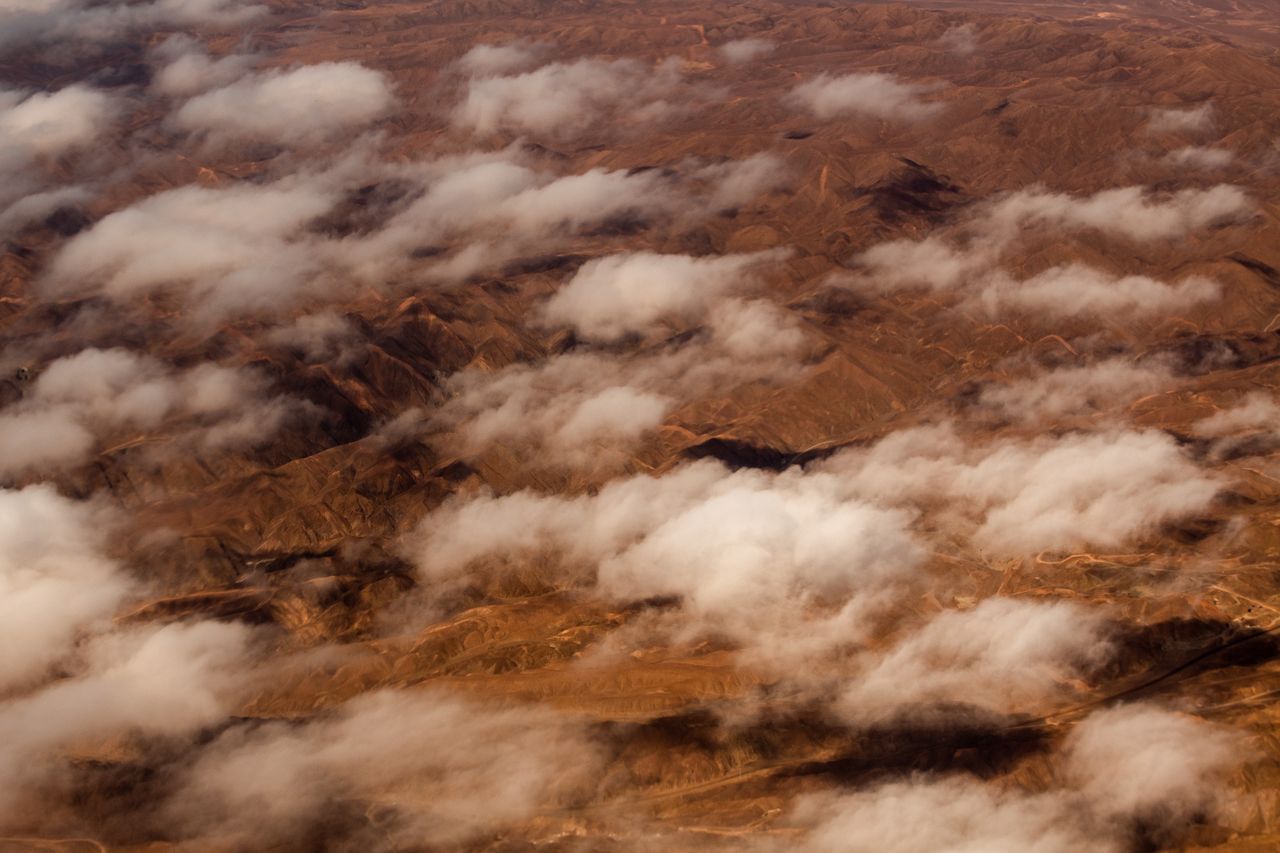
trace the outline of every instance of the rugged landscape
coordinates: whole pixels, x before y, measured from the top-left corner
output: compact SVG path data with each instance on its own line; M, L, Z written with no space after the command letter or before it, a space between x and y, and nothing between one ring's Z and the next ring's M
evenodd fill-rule
M1125 851L1267 851L1280 844L1280 2L1154 0L1133 3L492 0L294 2L11 0L0 9L0 850Z

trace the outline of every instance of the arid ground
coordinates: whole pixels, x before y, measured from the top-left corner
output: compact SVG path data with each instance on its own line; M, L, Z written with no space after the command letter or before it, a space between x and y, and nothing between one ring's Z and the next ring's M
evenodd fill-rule
M1161 0L1128 3L547 0L300 3L289 0L0 0L0 851L732 851L823 853L1265 851L1280 848L1280 2Z

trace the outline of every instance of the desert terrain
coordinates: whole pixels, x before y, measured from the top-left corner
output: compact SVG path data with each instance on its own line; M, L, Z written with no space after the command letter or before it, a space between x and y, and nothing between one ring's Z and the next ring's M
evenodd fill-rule
M297 2L13 0L0 6L0 851L387 851L1267 851L1280 844L1280 2L1149 0L1134 3L481 0Z

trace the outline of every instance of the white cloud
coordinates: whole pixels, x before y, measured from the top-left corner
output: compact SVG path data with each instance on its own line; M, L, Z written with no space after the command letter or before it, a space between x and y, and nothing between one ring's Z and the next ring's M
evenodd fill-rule
M1138 363L1112 358L1085 365L1061 367L1032 376L985 387L979 399L980 404L1006 418L1027 422L1052 421L1072 415L1111 411L1139 397L1165 389L1176 381L1172 370L1166 362L1151 359Z
M44 219L60 208L81 204L92 198L92 193L84 186L67 186L44 190L38 190L21 197L4 207L4 202L0 200L0 235L10 234L30 224ZM33 189L32 184L15 177L8 187L11 192L21 193Z
M185 433L179 432L179 440L191 440L210 449L253 447L271 438L289 416L305 407L300 401L268 395L266 380L252 372L204 364L182 371L172 371L151 357L119 349L88 349L53 361L38 376L23 399L0 411L0 437L6 439L0 452L0 473L11 475L84 463L100 438L120 429L153 429L173 415L192 422Z
M286 70L271 70L244 77L220 88L197 95L181 106L172 118L178 128L203 133L216 140L239 138L293 145L317 143L365 126L388 113L397 104L390 82L381 73L352 62L327 62Z
M787 175L778 160L767 153L715 167L688 163L686 173L674 176L653 170L632 173L594 169L573 176L536 169L517 149L452 157L404 165L371 161L367 148L358 146L322 171L298 173L268 184L240 183L221 188L187 186L154 195L107 216L66 243L51 262L42 282L46 294L101 292L122 302L154 290L176 292L197 309L187 315L202 323L244 313L272 314L364 284L381 287L412 272L414 283L455 283L477 273L495 270L527 253L547 254L581 232L617 219L669 217L687 223L776 188ZM372 232L331 237L310 226L337 206L352 188L381 180L401 182L411 188L399 206L391 206ZM413 252L425 246L449 249L437 257L417 261Z
M14 98L10 92L7 106L0 100L0 147L11 150L16 149L30 156L56 157L67 151L86 146L100 138L105 127L115 116L117 109L110 95L80 84L74 84L50 93L36 93Z
M685 107L698 93L683 83L678 60L669 60L652 67L630 59L611 60L583 59L567 63L555 62L524 73L507 76L476 76L469 81L462 99L453 112L454 125L483 137L502 131L564 137L580 134L588 129L634 122L647 124Z
M973 24L960 24L950 27L938 40L939 46L954 53L964 56L972 55L978 48L977 32Z
M886 650L865 652L859 673L852 677L837 706L843 718L866 724L905 712L928 713L930 706L963 703L1002 713L1043 711L1043 701L1073 694L1068 685L1106 661L1111 650L1102 613L1067 601L1038 602L998 597L987 599L970 611L945 611Z
M480 77L498 76L524 70L538 63L547 52L547 46L517 41L499 45L487 44L479 44L473 47L458 60L457 66L464 74Z
M474 454L496 444L529 453L529 464L574 467L608 467L621 461L625 452L647 432L657 427L674 407L702 395L752 381L776 382L796 376L808 342L797 321L783 310L761 300L726 299L709 310L706 329L690 340L640 352L568 352L535 364L515 364L497 371L470 368L449 378L451 396L432 420L438 428L461 439L461 452Z
M1185 108L1161 108L1153 110L1147 125L1147 131L1151 133L1172 133L1207 130L1212 128L1214 123L1214 110L1211 102L1206 102L1195 107Z
M1006 234L1014 234L1016 229L1037 226L1060 226L1096 229L1108 234L1118 234L1134 240L1170 239L1219 223L1243 219L1254 212L1254 206L1244 191L1232 185L1218 185L1205 190L1187 189L1163 196L1151 194L1142 187L1134 186L1106 190L1081 198L1036 189L1019 191L1002 198L988 209L985 216L992 227Z
M389 221L381 231L357 242L345 241L334 254L336 262L351 266L366 279L381 279L403 264L403 256L416 246L464 243L461 249L420 269L419 275L435 281L454 282L497 267L525 253L554 251L564 240L587 229L616 220L646 221L662 217L682 222L695 221L782 186L788 175L780 160L767 153L708 167L689 164L687 172L672 177L657 169L635 172L595 168L581 174L553 175L531 168L509 152L444 159L423 169L427 191Z
M95 3L88 0L9 0L0 9L0 50L38 45L55 50L75 49L78 43L103 43L148 30L194 28L230 28L242 25L266 12L266 6L242 3L238 0L155 0L135 3L115 2Z
M74 84L52 92L32 93L0 89L0 235L11 232L52 212L61 204L83 200L89 194L84 187L49 187L56 181L54 164L65 156L85 153L106 132L119 113L119 105L113 96L83 85Z
M9 698L0 708L0 814L15 808L31 782L57 769L60 748L75 743L91 743L126 734L173 737L186 734L223 719L233 706L246 656L248 629L237 624L198 622L100 635L83 647L77 675L59 680L31 693Z
M578 725L536 708L491 709L438 691L417 690L404 692L380 691L352 699L331 715L314 718L302 724L270 723L255 727L234 727L203 749L167 808L182 832L210 844L236 846L290 839L324 820L333 798L355 799L386 807L391 820L379 829L410 844L454 844L496 832L558 803L556 799L574 791L596 768L599 756Z
M1275 431L1280 424L1280 406L1268 392L1251 392L1243 397L1236 406L1218 411L1197 423L1194 428L1197 434L1212 437L1221 437L1244 431L1262 430Z
M239 185L218 189L189 186L163 192L108 215L66 243L54 258L46 276L45 289L55 292L84 291L97 286L114 298L129 299L141 293L184 285L208 315L216 316L237 311L265 311L294 300L318 278L323 263L301 238L301 227L330 208L337 196L315 182L298 179L263 186Z
M184 36L171 36L158 46L152 53L165 64L154 76L151 85L152 90L160 94L173 97L188 97L228 85L247 75L258 61L258 57L244 54L229 54L213 60L195 40Z
M1174 284L1168 284L1143 275L1118 276L1080 264L1052 268L1022 281L997 273L969 298L971 303L992 315L1010 311L1022 311L1049 316L1070 317L1086 315L1107 318L1180 312L1199 304L1219 298L1222 291L1216 282L1200 276L1190 276Z
M50 486L40 485L17 490L0 490L0 692L6 692L45 675L49 667L71 652L81 631L109 619L133 586L118 564L103 554L107 520L97 506L78 502L59 496Z
M1085 793L1095 809L1106 817L1136 819L1156 826L1181 824L1212 809L1221 794L1222 776L1241 759L1241 737L1236 733L1204 723L1193 717L1143 705L1128 705L1095 712L1074 728L1066 745L1068 777Z
M356 356L361 336L359 330L352 321L332 311L322 311L298 317L287 325L278 327L270 331L266 337L271 344L299 350L308 361L317 362L334 360L343 365Z
M778 375L783 376L790 372L786 365L795 363L807 346L805 333L794 316L763 299L751 300L728 299L719 304L709 317L712 339L727 355L745 365L757 364L761 365L774 364Z
M1166 155L1166 160L1174 166L1187 167L1208 170L1222 169L1228 167L1234 160L1234 153L1228 149L1194 146L1187 146L1175 150Z
M549 323L569 325L584 339L596 341L613 341L632 333L646 332L664 319L675 318L690 322L699 322L725 294L748 289L756 284L761 267L783 260L789 254L778 250L702 258L683 255L665 255L649 252L635 252L598 258L587 263L546 303L545 316Z
M950 850L956 853L1076 853L1121 853L1125 849L1119 838L1098 837L1085 822L1074 818L1069 804L1052 794L1038 796L960 777L947 777L936 780L923 779L911 782L893 782L847 796L813 796L802 801L795 819L810 831L801 842L788 848L805 853L933 853Z
M1060 316L1131 314L1138 315L1180 310L1219 296L1218 284L1196 275L1170 285L1142 275L1119 276L1079 263L1054 267L1021 282L996 269L1004 253L1030 232L1044 233L1052 229L1092 230L1137 241L1172 239L1217 224L1243 220L1256 210L1252 202L1240 188L1221 184L1206 190L1185 190L1169 195L1154 195L1137 186L1115 189L1080 198L1033 188L1009 194L974 211L958 240L934 233L921 240L896 240L873 246L855 258L860 271L848 279L853 285L885 291L919 288L935 291L956 290L967 295L968 305L989 311L1023 310Z
M873 73L854 73L836 77L822 74L796 87L789 96L791 102L809 111L816 117L824 120L850 114L910 122L924 121L937 115L944 109L940 103L924 101L922 97L938 90L937 85L903 82L891 74Z
M716 463L702 462L681 467L659 478L640 476L608 482L596 495L565 498L524 492L502 497L483 496L448 502L423 521L410 547L426 577L439 581L469 574L484 565L551 557L562 564L563 577L594 575L599 589L612 599L623 600L679 595L694 630L709 630L728 635L767 659L824 652L859 639L866 616L882 607L889 590L913 580L924 553L908 529L910 514L875 506L848 495L839 478L793 470L778 474L753 471L731 472Z
M941 520L971 536L973 544L989 552L1019 554L1062 550L1085 546L1114 547L1153 531L1158 525L1204 511L1222 486L1218 478L1193 464L1170 437L1158 431L1111 430L1098 433L1040 437L1026 441L1002 440L969 446L949 427L924 427L891 434L869 450L847 450L822 465L853 480L856 492L881 501L932 504L941 499L949 501Z
M937 290L954 288L964 283L970 276L991 266L998 258L1001 245L978 241L967 247L952 246L942 237L934 235L918 241L903 239L880 243L858 255L856 261L866 270L872 284L880 290L892 290L917 286Z
M1115 853L1131 850L1138 832L1175 847L1198 810L1212 808L1224 775L1239 759L1234 736L1215 726L1152 706L1129 706L1093 713L1072 732L1054 762L1065 767L1063 783L1034 794L1017 786L1012 778L986 782L968 776L916 777L842 795L827 793L802 798L793 822L806 833L785 846L803 853L868 853L888 850L897 853L931 853L939 850L990 853L1074 853L1081 850Z
M772 41L760 38L744 38L727 42L719 46L718 50L727 62L734 64L742 64L751 62L769 55L775 50L776 46Z

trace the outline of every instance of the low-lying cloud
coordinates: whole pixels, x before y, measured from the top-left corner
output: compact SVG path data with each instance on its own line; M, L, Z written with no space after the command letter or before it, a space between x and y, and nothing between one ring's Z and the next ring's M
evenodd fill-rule
M819 794L801 800L794 823L807 832L787 848L812 853L870 853L889 849L897 853L931 853L938 850L1015 851L1035 850L1039 853L1072 853L1083 850L1118 853L1131 849L1139 832L1162 842L1176 842L1177 834L1196 813L1211 809L1225 774L1241 759L1236 736L1216 726L1154 706L1135 705L1095 712L1076 727L1055 757L1066 777L1047 789L1031 792L1004 778L986 782L969 776L914 777L847 794Z
M615 463L649 431L657 427L676 406L708 393L748 382L778 382L799 375L808 341L798 322L784 310L765 301L728 299L718 304L707 319L707 325L691 339L636 352L567 352L534 364L515 364L497 371L469 368L449 378L450 397L431 420L435 427L462 438L461 453L475 454L497 445L526 452L530 463L555 466L586 467Z
M1156 314L1177 313L1220 297L1222 288L1215 282L1202 276L1190 276L1171 284L1142 275L1118 276L1080 263L1052 268L1022 281L997 273L970 298L970 303L991 315L1014 312L1061 317L1093 316L1105 319L1120 316L1139 317Z
M564 138L601 126L648 125L688 107L690 99L698 97L698 91L684 83L678 59L667 60L654 67L632 60L583 59L570 62L554 62L530 71L507 75L479 72L467 82L463 96L451 115L455 126L480 136L489 136L502 131ZM483 63L478 57L470 64L495 67L498 54L486 54Z
M1113 412L1140 397L1170 388L1176 381L1171 365L1153 358L1138 363L1118 357L1084 365L1069 365L999 384L992 384L982 389L978 401L980 405L1002 418L1030 423L1048 423L1075 415Z
M267 7L234 0L154 0L136 3L116 2L95 3L88 0L19 0L0 7L0 52L37 46L61 56L78 48L76 43L101 44L150 30L204 28L224 29L241 25L265 13Z
M769 55L776 49L776 44L770 40L759 38L744 38L727 42L719 46L718 50L725 60L732 64L745 64Z
M938 85L905 82L892 75L872 72L834 76L822 74L796 87L789 96L791 103L810 112L818 119L826 120L846 115L861 115L877 118L909 122L925 121L940 114L944 108L942 104L924 100L924 96L937 92Z
M875 506L849 495L836 477L793 470L778 474L750 471L731 472L715 462L702 462L681 467L659 478L640 476L611 481L592 496L558 497L529 492L451 501L425 519L409 547L425 577L440 581L457 578L481 565L541 557L558 560L564 577L594 583L605 596L621 601L678 595L694 629L721 633L764 654L820 653L858 639L869 616L885 604L887 591L912 580L925 554L909 529L910 513Z
M476 77L494 77L524 70L539 63L549 50L549 46L528 42L517 41L498 45L490 44L479 44L473 47L457 61L457 68L464 74Z
M243 77L225 86L193 96L174 113L172 120L178 128L203 134L213 140L242 139L290 145L314 144L366 126L387 114L396 103L390 81L381 73L352 62L327 62L288 70L271 70Z
M1189 276L1171 285L1145 275L1117 275L1079 262L1057 266L1020 281L997 269L1004 254L1021 239L1053 229L1092 230L1136 241L1166 240L1220 224L1241 221L1254 214L1255 206L1240 188L1221 184L1206 190L1185 190L1166 196L1152 195L1139 186L1108 190L1081 198L1034 189L1009 194L974 211L955 238L933 233L920 240L895 240L875 245L854 258L859 271L850 280L857 286L888 292L907 289L962 292L969 307L991 313L1016 311L1065 317L1084 316L1142 315L1176 311L1219 297L1219 285L1201 276Z
M119 100L109 94L81 84L72 84L56 91L33 93L0 89L0 235L10 232L46 215L65 202L84 199L89 194L81 187L60 187L50 168L61 158L84 152L109 129L121 112Z
M382 812L378 833L416 844L455 844L497 833L577 793L598 768L599 754L580 726L538 708L490 708L436 690L380 691L352 699L334 712L297 724L278 722L233 727L199 751L166 809L186 837L214 844L253 845L294 839L328 819L333 800L356 800Z
M846 720L867 724L911 713L928 714L933 707L962 704L1000 713L1026 713L1040 710L1044 701L1074 694L1069 685L1106 661L1111 651L1103 612L1065 601L1041 602L993 597L966 611L945 611L888 649L865 652L863 664L837 702L837 710Z
M1217 476L1196 466L1169 436L1159 431L1112 429L1093 433L967 444L949 426L916 428L893 433L868 450L845 451L823 464L823 468L852 479L855 492L892 504L927 505L947 501L939 507L941 523L958 526L982 550L1000 554L1028 554L1087 546L1114 547L1155 530L1159 525L1204 511L1224 484Z
M150 430L172 417L182 418L187 424L183 440L205 449L220 450L253 447L270 440L291 415L300 410L302 402L268 394L266 380L255 373L207 364L176 372L151 357L120 349L88 349L49 363L20 401L0 410L0 435L4 450L0 454L0 474L7 476L49 471L85 462L102 438L124 430Z
M549 171L514 148L491 154L470 154L404 165L376 162L359 145L345 157L318 171L303 171L269 183L240 183L218 188L187 186L159 193L106 216L67 242L53 258L42 284L48 294L100 292L121 302L152 291L177 293L195 306L194 319L205 322L243 313L269 315L305 302L325 300L364 284L382 286L412 272L416 283L453 284L483 272L494 272L513 259L535 251L540 257L589 230L616 221L645 223L656 218L690 223L784 185L789 176L779 159L766 153L714 166L687 162L683 173L595 169L569 176ZM404 188L374 228L330 235L316 225L358 187L377 185L378 180Z
M1192 132L1212 129L1214 122L1214 110L1212 102L1206 102L1195 107L1177 108L1161 108L1152 110L1146 128L1148 132L1160 134L1165 133Z
M645 332L662 320L673 318L688 322L700 322L718 301L728 293L750 289L757 281L761 268L784 259L789 253L777 250L703 258L642 252L608 256L588 262L546 303L545 314L548 323L570 326L583 339L595 341L615 341L629 334Z
M155 75L151 83L151 89L159 94L171 97L190 97L210 90L225 87L246 76L259 61L259 57L253 55L233 53L214 59L193 38L182 36L171 36L153 50L153 54L163 65Z
M103 554L107 518L99 506L66 499L46 484L16 490L0 489L0 644L0 693L44 677L50 666L72 651L81 630L109 619L131 590L132 582L117 563Z

